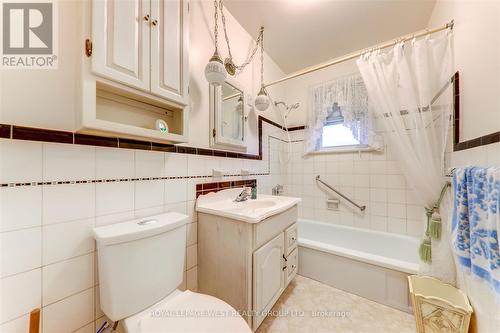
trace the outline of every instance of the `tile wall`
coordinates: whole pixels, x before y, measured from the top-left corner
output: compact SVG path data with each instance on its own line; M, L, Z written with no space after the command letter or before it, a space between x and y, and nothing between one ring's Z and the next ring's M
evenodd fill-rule
M320 154L303 156L303 144L304 130L290 132L292 143L290 149L282 142L283 151L291 151L289 160L284 170L285 188L285 195L302 196L299 213L302 218L363 228L420 237L423 231L423 207L419 205L411 190L406 183L403 175L392 155L390 147L386 147L383 152L358 152L327 154ZM366 211L362 213L347 202L341 199L338 211L328 210L326 202L327 198L339 198L329 191L318 185L315 180L316 175L320 175L322 180L331 185L352 199L360 205L366 205ZM279 157L271 155L271 171L279 168ZM282 159L286 160L286 154L282 153Z
M257 160L150 151L2 139L0 141L0 184L17 183L17 186L0 187L1 300L0 315L0 332L28 332L28 313L35 308L42 308L42 332L94 332L105 319L99 305L99 284L96 271L97 263L92 228L167 211L185 212L189 217L184 280L179 288L197 290L197 218L195 212L196 184L256 179L260 192L270 192L269 159L268 141L270 133L275 132L279 135L281 130L269 124L263 123L263 160ZM249 170L250 176L211 178L213 168L229 175L241 174L242 169Z

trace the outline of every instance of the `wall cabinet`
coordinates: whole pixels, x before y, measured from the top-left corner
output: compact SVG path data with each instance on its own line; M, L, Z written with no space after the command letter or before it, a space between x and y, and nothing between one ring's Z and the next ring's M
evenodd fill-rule
M247 321L251 328L255 331L266 317L266 312L271 309L296 274L298 261L296 236L297 205L283 212L270 217L258 223L253 224L204 213L198 213L198 283L200 292L212 295L225 301L238 310Z
M189 61L188 56L189 34L188 4L187 0L93 0L89 9L91 19L89 25L92 53L90 57L89 71L84 79L83 89L91 89L83 92L84 97L82 115L80 122L81 131L91 132L100 131L111 132L129 136L177 142L187 142L189 91ZM156 130L156 123L158 119L165 121L169 128L168 134Z
M185 105L188 101L188 11L187 0L93 0L93 9L92 33L93 41L92 69L94 73L129 86L134 87Z

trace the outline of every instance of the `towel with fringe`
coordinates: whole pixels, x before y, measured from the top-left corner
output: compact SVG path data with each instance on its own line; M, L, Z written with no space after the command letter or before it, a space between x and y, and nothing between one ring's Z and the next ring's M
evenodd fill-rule
M452 230L453 248L459 263L462 268L489 284L500 297L500 257L498 235L500 228L500 214L499 210L500 202L500 167L494 167L486 168L480 167L455 168L453 180L454 190L454 203L452 223Z

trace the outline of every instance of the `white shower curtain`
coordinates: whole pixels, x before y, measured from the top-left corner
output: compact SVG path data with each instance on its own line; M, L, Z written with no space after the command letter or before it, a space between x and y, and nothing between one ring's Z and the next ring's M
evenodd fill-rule
M453 103L451 90L449 83L454 71L451 30L435 39L428 37L408 43L398 43L391 52L383 53L378 50L361 56L356 62L366 86L371 105L376 115L376 122L381 125L387 142L393 149L406 177L407 182L425 207L432 208L437 201L445 181L444 158ZM432 275L454 283L455 272L449 240L449 215L446 209L449 204L446 199L440 209L443 220L443 229L441 242L433 240L432 255L432 265L421 264L421 273ZM422 215L422 224L426 221L423 210Z

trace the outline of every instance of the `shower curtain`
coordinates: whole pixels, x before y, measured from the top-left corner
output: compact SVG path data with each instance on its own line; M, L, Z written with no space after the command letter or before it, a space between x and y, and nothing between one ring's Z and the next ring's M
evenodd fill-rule
M454 72L451 30L436 38L428 37L406 43L401 42L395 45L391 52L384 53L379 50L364 54L356 61L365 84L372 107L375 113L376 121L383 131L386 141L394 150L396 157L400 163L408 183L425 207L431 208L436 204L442 188L446 181L445 176L444 153L447 145L448 133L453 104L450 80ZM451 283L455 281L455 272L450 243L449 220L449 193L441 205L442 225L442 237L440 241L432 240L432 264L421 263L421 273L434 276ZM425 212L422 211L422 224L426 223Z

